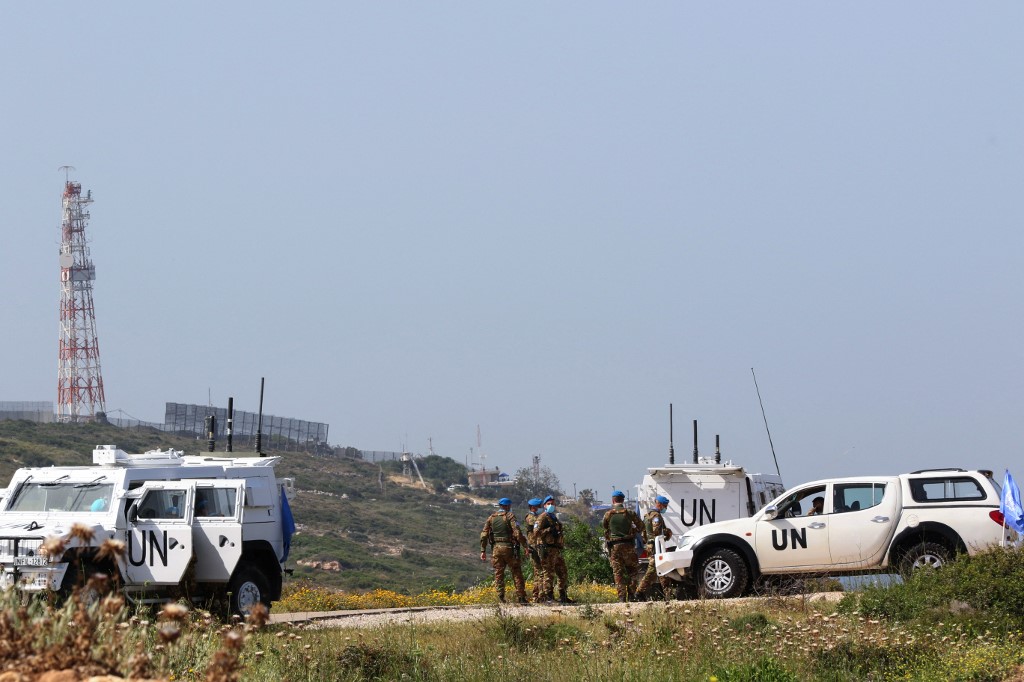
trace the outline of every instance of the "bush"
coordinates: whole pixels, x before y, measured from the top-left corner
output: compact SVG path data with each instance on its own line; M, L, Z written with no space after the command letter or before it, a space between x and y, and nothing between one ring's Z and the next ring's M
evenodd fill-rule
M600 550L603 541L589 525L573 516L565 525L565 546L563 555L568 569L569 580L573 583L593 582L610 583L614 579L607 556Z
M942 618L947 614L965 614L969 619L973 612L982 612L987 619L997 624L1002 632L1024 629L1024 552L1018 549L996 547L972 556L963 556L938 570L922 569L916 571L902 583L884 587L874 586L866 588L860 598L859 609L867 616L901 620Z

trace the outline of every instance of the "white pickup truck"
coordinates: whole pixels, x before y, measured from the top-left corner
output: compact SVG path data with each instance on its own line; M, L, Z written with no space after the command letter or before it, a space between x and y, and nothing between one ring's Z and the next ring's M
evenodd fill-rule
M887 568L901 570L922 566L940 567L957 553L972 553L1005 540L1015 542L1017 533L1004 530L1000 506L1000 490L990 472L940 468L893 476L844 478L809 482L786 492L752 516L701 526L666 541L659 537L655 547L656 571L695 588L701 597L741 597L761 575L845 575Z

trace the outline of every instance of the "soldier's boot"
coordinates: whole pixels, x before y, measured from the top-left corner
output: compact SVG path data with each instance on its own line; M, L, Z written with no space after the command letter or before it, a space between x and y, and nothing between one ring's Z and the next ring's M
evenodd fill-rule
M572 604L576 601L569 599L565 590L561 590L560 595L559 602L563 604Z
M530 603L525 594L526 593L519 595L517 599L517 603L521 605L527 605Z
M505 600L505 595L503 592L499 592L498 595L498 599L499 603L505 603L506 599Z

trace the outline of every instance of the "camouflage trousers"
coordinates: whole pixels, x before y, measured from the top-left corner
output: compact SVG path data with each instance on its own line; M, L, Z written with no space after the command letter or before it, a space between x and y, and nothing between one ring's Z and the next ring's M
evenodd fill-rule
M545 573L538 551L535 547L530 553L530 557L533 570L533 579L532 594L535 602L539 600L541 596L545 595L544 588Z
M611 546L609 557L619 601L627 601L628 597L635 594L637 582L638 560L633 542L624 542Z
M517 597L521 602L526 600L524 577L521 568L521 558L516 554L514 545L503 543L493 545L491 562L494 570L494 579L496 592L500 601L505 601L505 575L506 567L511 569Z
M658 578L656 570L654 552L654 545L650 543L647 547L648 560L647 569L636 590L638 596L642 594L657 580L661 585L665 600L670 600L675 592L675 582L667 577Z
M561 548L544 546L540 551L543 573L543 588L542 597L550 600L554 600L554 585L556 577L559 583L559 595L561 600L567 598L568 580L567 568L563 557Z

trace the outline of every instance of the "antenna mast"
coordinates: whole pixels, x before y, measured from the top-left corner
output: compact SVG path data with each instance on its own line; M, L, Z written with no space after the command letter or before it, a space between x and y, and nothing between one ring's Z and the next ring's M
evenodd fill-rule
M69 173L75 168L63 165L59 170L65 171L66 179L62 202L61 243L59 253L59 262L61 287L58 374L57 422L87 422L105 418L105 400L96 327L92 284L95 279L95 267L91 259L85 231L90 215L86 208L92 203L91 190L82 197L81 184L70 180Z

